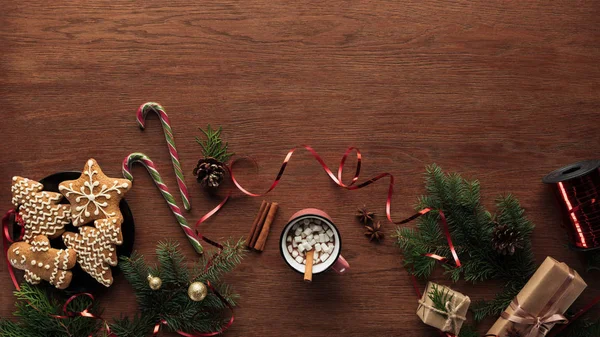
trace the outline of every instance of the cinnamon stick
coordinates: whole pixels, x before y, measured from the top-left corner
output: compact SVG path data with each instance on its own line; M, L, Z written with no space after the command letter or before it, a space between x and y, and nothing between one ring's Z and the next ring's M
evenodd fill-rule
M313 249L306 253L306 259L304 277L304 281L307 282L312 282L312 276L313 272L312 271L314 255L315 251Z
M259 211L253 221L251 230L246 241L246 244L248 248L252 248L250 245L252 239L257 228L260 219L266 206L267 206L267 201L263 200L260 207Z
M267 238L269 234L270 228L275 216L278 209L278 203L274 202L270 204L269 211L256 243L253 248L261 252L264 250Z
M257 241L262 229L266 218L270 208L271 204L269 203L268 202L263 210L258 222L257 225L256 229L249 244L247 245L251 248L255 248L256 244Z

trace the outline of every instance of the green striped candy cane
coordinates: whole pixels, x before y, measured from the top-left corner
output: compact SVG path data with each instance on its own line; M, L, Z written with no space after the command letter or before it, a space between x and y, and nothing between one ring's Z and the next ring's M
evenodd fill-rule
M177 221L183 230L196 251L199 255L203 253L203 248L198 237L193 229L191 228L171 193L169 191L161 176L152 160L146 155L142 153L136 152L128 155L123 161L122 168L123 176L128 180L133 181L133 176L131 173L131 168L135 162L144 166L147 170L169 206Z
M184 176L179 159L178 152L176 148L173 134L170 122L167 114L164 109L160 104L152 102L147 102L140 106L137 111L136 116L139 127L143 130L145 129L145 120L148 112L153 111L158 115L162 125L164 134L168 145L168 149L170 154L179 189L181 194L184 207L188 212L191 208L191 203L189 193L185 181Z

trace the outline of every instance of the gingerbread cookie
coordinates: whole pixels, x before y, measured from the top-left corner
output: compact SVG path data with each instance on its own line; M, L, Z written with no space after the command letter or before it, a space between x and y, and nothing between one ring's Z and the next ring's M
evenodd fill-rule
M110 218L95 221L95 228L90 226L83 226L79 228L79 234L68 232L64 233L62 237L66 246L73 249L77 252L77 261L83 269L100 283L107 287L111 285L113 281L112 274L110 266L116 266L118 262L115 244L119 246L123 242L119 239L122 218Z
M31 240L31 244L24 242L17 242L12 244L8 250L8 259L12 266L25 271L25 280L32 284L38 284L42 279L49 282L59 289L64 289L68 287L72 279L72 271L68 271L76 265L76 252L71 249L55 249L50 247L49 239L43 235L38 235Z
M61 193L42 191L43 187L41 183L26 178L15 176L11 188L13 205L18 208L19 213L24 222L24 235L23 240L30 243L33 238L38 235L44 235L50 238L55 238L61 235L65 231L64 227L70 222L71 210L70 205L62 205L58 204L62 197Z
M65 181L59 184L59 190L66 198L70 202L72 210L71 214L74 226L80 226L95 220L114 217L118 218L122 218L119 208L119 202L131 187L131 183L128 179L110 178L104 174L98 164L94 159L89 159L87 162L79 179L75 180Z

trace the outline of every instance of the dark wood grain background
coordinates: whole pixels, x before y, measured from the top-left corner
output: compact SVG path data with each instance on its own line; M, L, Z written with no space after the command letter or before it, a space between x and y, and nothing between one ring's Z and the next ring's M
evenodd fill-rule
M192 195L193 210L187 217L193 222L219 202L206 196L190 175L201 152L194 138L207 123L224 126L223 136L237 154L250 156L261 165L257 176L249 169L239 177L250 190L262 191L271 183L287 150L298 144L312 144L331 166L336 166L346 146L357 146L363 151L363 178L386 170L398 177L392 211L396 220L411 214L417 197L424 192L422 174L430 162L481 181L485 203L491 206L496 195L511 192L519 198L537 227L533 238L538 263L549 254L584 273L581 257L568 249L550 193L541 182L543 174L573 161L599 157L600 3L596 1L306 1L255 0L239 1L1 1L0 6L0 105L2 109L0 167L0 205L10 208L10 178L15 174L37 179L58 171L82 169L87 158L95 157L108 175L120 176L120 162L129 152L142 151L154 159L170 188L177 187L159 121L151 115L146 132L138 130L134 112L143 101L160 101L170 115L182 163ZM356 191L345 191L335 186L306 152L295 154L279 187L265 198L282 205L264 254L251 254L227 279L243 297L228 336L437 336L434 330L423 325L415 314L417 303L400 255L389 237L380 246L367 242L353 216L356 206L365 204L383 216L387 182ZM352 268L346 275L322 274L309 286L281 260L277 246L277 234L291 214L304 207L318 207L332 215L344 237L344 254ZM134 188L127 196L137 223L135 248L153 260L156 241L167 238L179 240L189 259L195 254L145 170L136 166ZM219 214L201 227L207 236L216 239L245 236L262 199L237 194ZM137 305L128 283L120 275L111 289L99 296L109 317L133 313ZM10 316L14 301L4 261L0 265L0 316ZM494 283L471 285L459 283L453 286L475 299L490 298L500 288ZM587 274L590 287L578 304L600 293L596 274ZM386 223L386 234L392 234L393 226ZM450 282L438 275L436 281Z

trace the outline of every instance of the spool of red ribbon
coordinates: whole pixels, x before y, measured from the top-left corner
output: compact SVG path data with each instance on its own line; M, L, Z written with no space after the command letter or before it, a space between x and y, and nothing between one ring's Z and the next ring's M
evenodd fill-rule
M573 247L579 250L590 250L600 248L600 160L587 160L565 166L552 172L543 178L543 182L550 185L555 195L562 213L564 226L566 227L570 238L570 242Z

